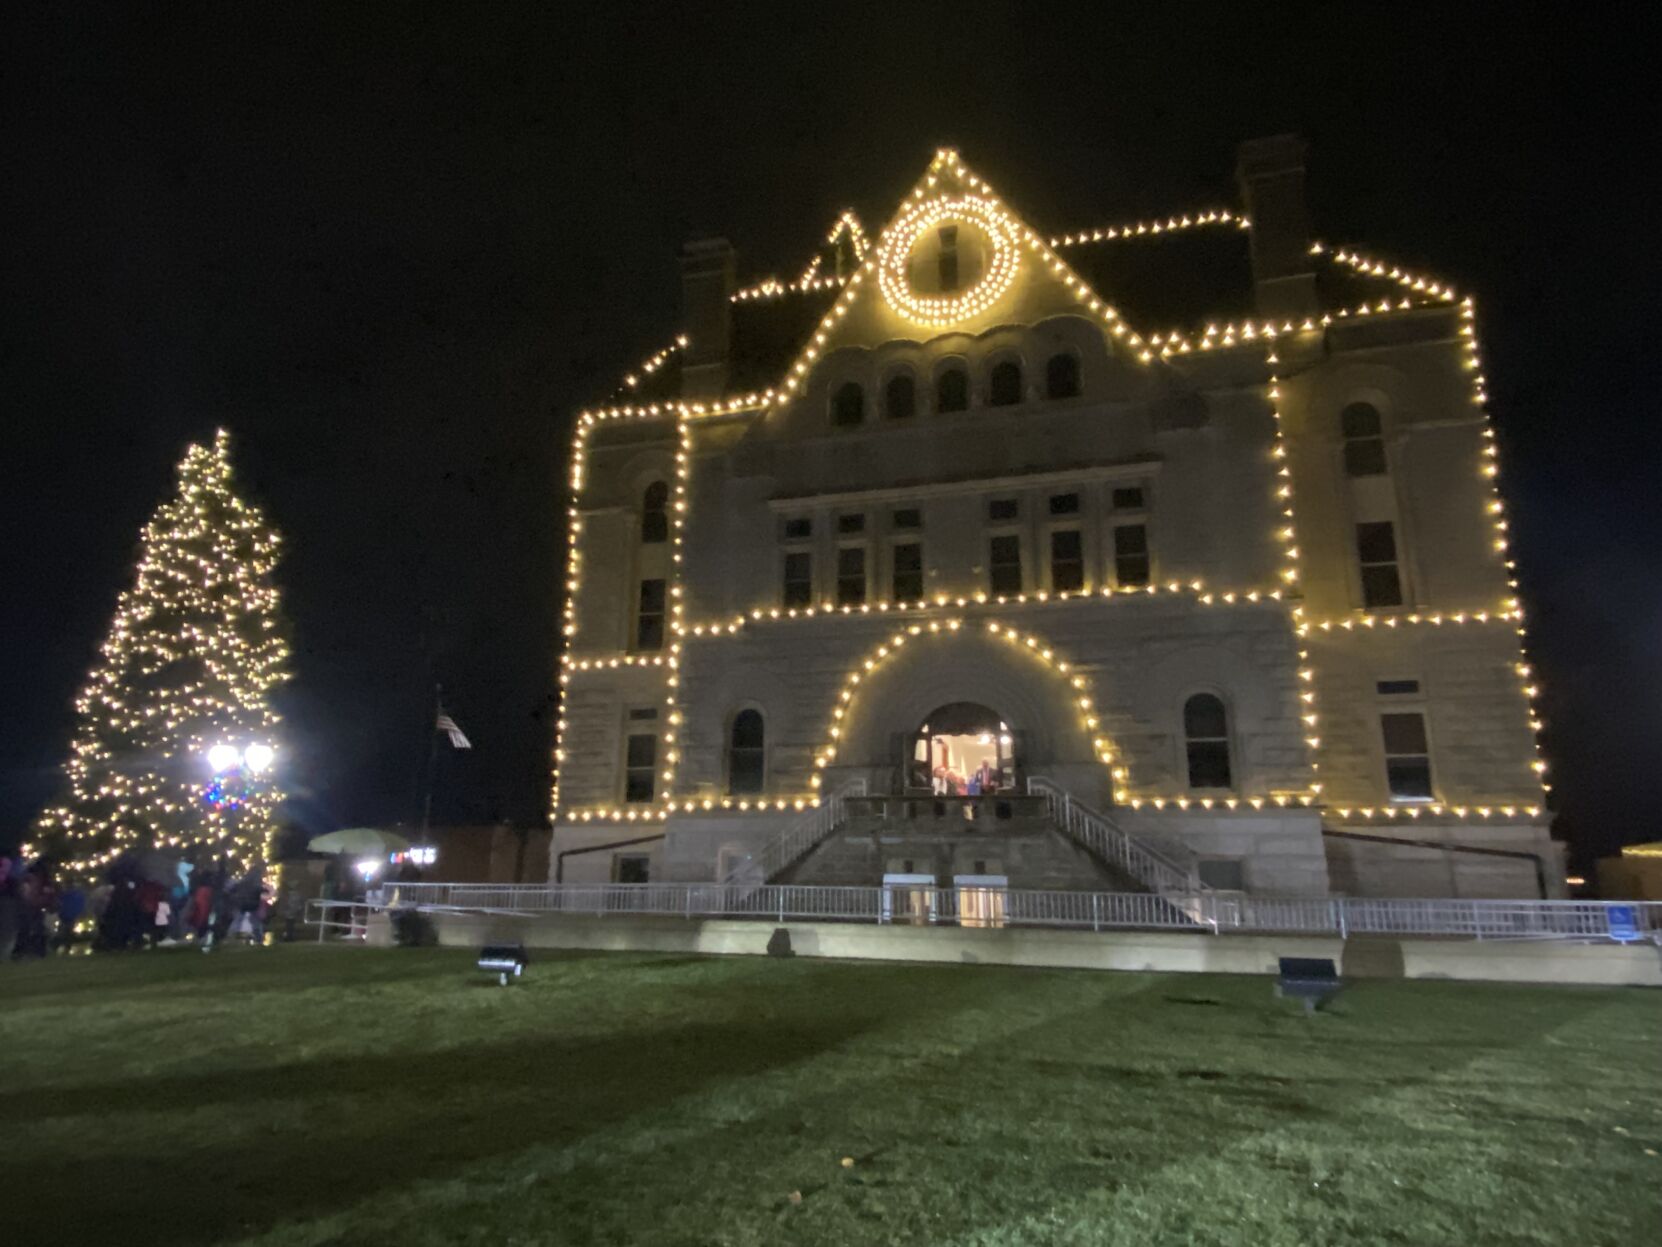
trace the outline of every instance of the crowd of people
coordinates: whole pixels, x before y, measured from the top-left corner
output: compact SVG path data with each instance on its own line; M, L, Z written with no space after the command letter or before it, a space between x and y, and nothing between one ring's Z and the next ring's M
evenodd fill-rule
M52 861L44 859L25 864L16 858L0 856L0 964L67 950L82 942L99 951L193 944L205 951L234 940L263 945L277 895L262 863L238 875L225 861L174 862L134 857L117 859L98 884L87 886L61 879ZM285 937L292 939L300 914L284 912Z

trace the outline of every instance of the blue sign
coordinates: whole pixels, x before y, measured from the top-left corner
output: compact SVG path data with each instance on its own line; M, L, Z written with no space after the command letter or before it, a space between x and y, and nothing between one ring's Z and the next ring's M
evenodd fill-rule
M1636 906L1626 905L1611 905L1606 907L1607 927L1610 938L1619 942L1634 942L1643 938L1638 925L1638 912Z

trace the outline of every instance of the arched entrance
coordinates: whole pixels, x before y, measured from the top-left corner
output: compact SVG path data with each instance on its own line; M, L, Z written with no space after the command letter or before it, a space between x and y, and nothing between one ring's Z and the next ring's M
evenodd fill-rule
M976 796L1015 790L1018 782L1017 735L997 712L979 703L955 702L938 707L927 716L906 741L903 771L907 793L932 793L938 796Z

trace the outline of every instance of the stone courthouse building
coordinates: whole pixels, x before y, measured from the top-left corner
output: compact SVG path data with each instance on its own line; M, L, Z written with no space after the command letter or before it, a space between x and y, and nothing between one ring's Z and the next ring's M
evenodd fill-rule
M580 414L570 461L570 537L551 875L562 881L1006 882L1011 888L1170 888L1175 868L1190 885L1283 895L1558 895L1562 866L1547 833L1531 699L1471 301L1439 280L1313 238L1304 201L1304 145L1283 136L1242 145L1236 207L1053 235L1040 231L950 150L942 150L876 236L845 212L795 280L746 281L726 240L686 247L679 334L621 386L616 405Z

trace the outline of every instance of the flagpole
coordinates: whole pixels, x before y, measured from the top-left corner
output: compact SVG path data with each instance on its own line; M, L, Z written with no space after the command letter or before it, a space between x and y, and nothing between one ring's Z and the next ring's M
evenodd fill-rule
M438 728L438 719L442 713L442 686L435 683L435 709L429 724L429 748L426 771L426 780L421 828L421 843L425 845L429 838L431 811L437 752Z

